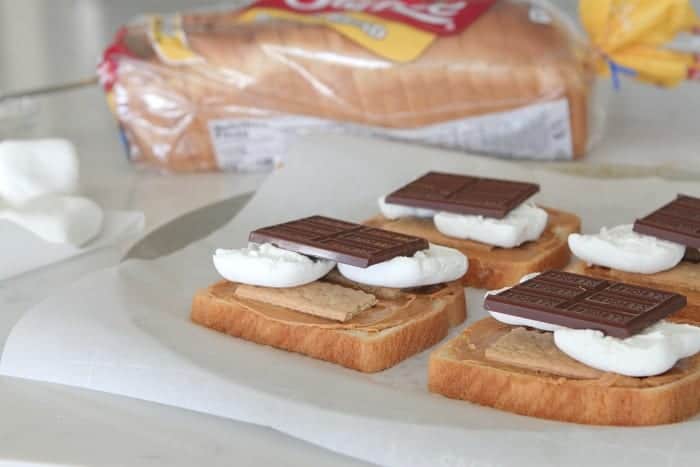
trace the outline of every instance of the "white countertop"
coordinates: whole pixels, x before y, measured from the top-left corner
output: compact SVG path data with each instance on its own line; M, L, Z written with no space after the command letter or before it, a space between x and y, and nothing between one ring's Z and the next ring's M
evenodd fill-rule
M0 377L0 466L21 460L30 463L102 465L356 465L356 462L268 429L134 400L66 387ZM144 210L148 232L191 210L255 189L264 175L215 174L168 176L134 170L128 163L100 89L91 88L40 99L41 113L34 135L67 137L75 142L80 154L87 194L108 208ZM91 74L98 54L119 24L137 13L148 11L171 11L186 6L221 3L217 1L132 0L116 2L105 0L0 0L0 91L42 85L79 78ZM602 141L582 164L556 166L571 171L591 171L624 175L651 172L691 178L700 174L700 137L699 132L700 84L688 84L670 92L625 81L622 92L612 94L608 129ZM88 272L119 262L129 245L121 245L0 283L0 343L4 341L12 325L27 308ZM202 232L182 232L183 239L193 239ZM571 11L574 0L558 1Z

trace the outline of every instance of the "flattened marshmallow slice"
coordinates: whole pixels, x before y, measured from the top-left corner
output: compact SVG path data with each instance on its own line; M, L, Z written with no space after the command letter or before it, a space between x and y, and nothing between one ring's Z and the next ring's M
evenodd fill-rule
M477 215L466 215L444 212L437 213L434 218L435 227L445 235L456 238L473 240L492 245L505 248L514 248L528 241L537 240L542 234L547 224L548 216L547 212L531 203L525 203L511 211L508 215L501 219L490 218Z
M386 197L385 196L378 198L378 203L380 211L384 217L393 220L405 217L431 218L438 212L431 209L414 207L396 204L385 203Z
M33 199L50 193L61 194L72 194L77 192L79 187L79 163L74 146L70 141L63 139L43 139L39 140L8 140L0 142L0 198L11 205L20 205Z
M604 335L601 331L589 330L560 329L553 332L555 345L563 352L579 362L597 369L634 377L645 377L661 374L672 368L678 360L696 354L700 349L700 327L661 321L633 336L622 339Z
M571 234L568 239L569 246L574 255L589 264L593 264L633 273L652 274L673 268L680 263L685 254L686 246L634 232L632 224L625 224L608 229L604 227L598 234Z
M456 249L430 244L428 249L415 253L412 257L401 256L364 268L357 267L344 264L338 264L338 271L348 279L367 285L397 288L407 288L424 286L456 280L462 277L468 270L468 258Z
M12 209L0 209L0 218L13 222L48 242L55 243L71 244L77 247L83 245L98 235L102 227L104 215L101 207L88 198L72 196L46 195L32 200Z
M282 249L268 243L262 244L251 243L248 247L234 250L217 249L213 257L214 266L220 275L230 281L259 286L279 288L284 287L296 287L316 281L326 275L335 267L336 263L332 261L323 259L314 259L298 253Z

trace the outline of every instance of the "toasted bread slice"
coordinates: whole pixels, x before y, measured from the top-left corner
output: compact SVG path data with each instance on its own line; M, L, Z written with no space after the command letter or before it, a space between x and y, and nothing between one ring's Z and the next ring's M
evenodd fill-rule
M576 273L583 274L603 279L613 280L642 286L675 292L686 296L688 303L686 307L668 318L676 322L700 325L700 263L695 263L683 261L675 267L669 270L654 274L645 274L631 273L599 266L589 265L579 261L571 265L568 270Z
M478 288L495 289L515 284L526 274L565 267L569 263L570 253L568 246L568 235L580 231L580 219L574 214L543 207L549 214L548 225L539 240L532 242L528 242L516 248L500 248L474 241L457 239L443 235L435 227L431 219L406 218L391 220L381 215L369 219L365 224L375 227L421 237L433 243L457 249L469 257L469 270L462 280L464 285Z
M222 281L198 292L194 298L191 313L192 321L215 330L258 343L310 356L364 372L376 372L388 368L442 340L447 334L450 327L462 323L466 318L466 306L463 287L458 281L424 288L407 290L374 287L364 288L347 280L340 280L332 274L322 280L371 292L377 299L377 303L372 307L359 313L346 322L340 322L237 296L236 290L240 284Z
M565 372L554 373L520 365L504 363L496 358L487 358L488 350L500 339L514 329L491 318L485 318L468 327L464 332L432 353L429 365L429 390L451 398L460 399L524 415L585 424L610 425L653 425L677 422L690 417L700 411L700 354L680 361L673 368L659 377L635 378L595 371L577 378L564 376Z

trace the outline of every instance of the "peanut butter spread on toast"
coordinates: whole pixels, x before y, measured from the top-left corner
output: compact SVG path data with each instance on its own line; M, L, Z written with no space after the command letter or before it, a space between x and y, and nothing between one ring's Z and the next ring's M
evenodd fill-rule
M695 372L700 364L700 354L679 361L672 369L661 375L641 378L630 377L613 373L599 371L572 360L575 365L565 359L569 358L555 347L552 339L548 342L542 331L507 325L499 322L492 318L485 318L473 324L455 339L449 350L451 358L478 363L483 362L494 368L550 378L554 384L559 378L577 379L583 384L592 384L615 387L632 387L639 388L654 387L672 383L685 377L690 372ZM520 356L514 356L515 349L524 354ZM586 371L577 365L587 368Z
M346 279L340 279L332 273L317 282L350 288L374 297L375 303L371 306L356 312L344 322L295 310L279 304L278 300L274 303L264 302L265 298L252 299L246 292L239 294L237 289L248 286L226 281L219 282L210 289L210 293L216 298L229 302L233 302L251 312L261 315L268 319L290 324L340 330L356 330L366 332L377 332L404 324L419 316L442 307L446 299L457 293L456 289L446 286L431 287L424 290L419 289L404 291L400 289L362 286Z

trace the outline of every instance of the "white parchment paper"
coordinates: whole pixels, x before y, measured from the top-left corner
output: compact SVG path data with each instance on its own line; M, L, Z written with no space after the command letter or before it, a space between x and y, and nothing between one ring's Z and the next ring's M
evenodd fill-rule
M531 419L433 395L426 391L427 351L384 372L370 376L324 362L236 339L197 326L188 321L189 305L195 291L218 279L210 261L214 248L243 246L251 228L318 213L359 221L376 213L376 198L431 169L537 181L543 186L537 202L577 212L584 220L584 230L589 231L623 221L627 222L681 193L700 195L697 184L668 183L657 179L604 181L570 177L525 169L502 162L398 144L341 137L315 137L302 141L294 148L288 166L269 177L247 207L226 227L181 251L155 261L130 261L90 276L31 310L16 326L6 343L0 368L3 374L85 387L168 404L269 426L310 442L378 464L408 466L582 465L655 466L694 465L700 455L700 416L677 425L649 428L601 428ZM483 316L482 291L469 290L469 323Z
M144 228L144 213L133 211L106 211L101 232L92 240L82 247L64 244L56 244L45 241L31 232L7 220L0 220L0 280L6 279L51 264L66 260L124 240L130 237L138 235Z

